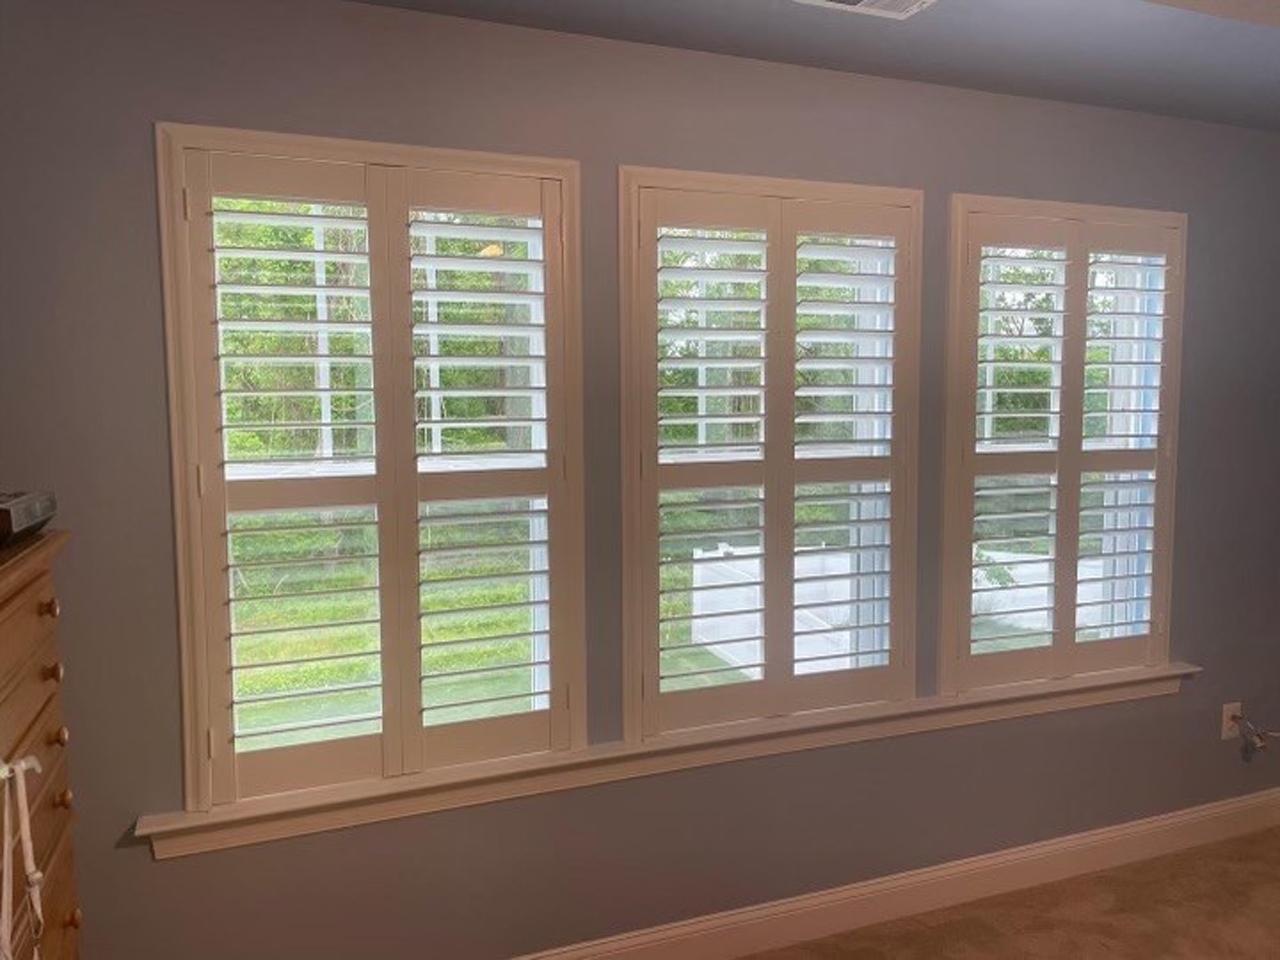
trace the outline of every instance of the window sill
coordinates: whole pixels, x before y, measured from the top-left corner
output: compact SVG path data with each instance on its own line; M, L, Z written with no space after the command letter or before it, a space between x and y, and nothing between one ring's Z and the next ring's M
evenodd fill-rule
M780 718L748 721L670 733L638 744L605 744L577 751L488 761L381 780L356 782L256 798L201 811L143 815L135 825L134 835L149 841L158 860L460 807L756 757L1176 693L1184 680L1201 669L1181 662L1167 665L1115 670L1063 679L1022 682L963 693L824 710Z

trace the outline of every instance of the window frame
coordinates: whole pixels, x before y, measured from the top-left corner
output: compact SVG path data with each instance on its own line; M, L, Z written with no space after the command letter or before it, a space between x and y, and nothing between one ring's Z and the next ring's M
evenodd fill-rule
M416 505L432 475L417 472L412 409L394 410L401 392L411 401L412 369L412 337L406 327L409 295L393 292L409 285L408 230L401 230L395 210L412 208L412 183L435 175L516 178L553 201L557 229L549 224L548 294L560 333L547 352L559 355L547 419L552 436L544 476L559 503L552 508L553 618L553 684L547 718L550 748L529 754L527 744L510 752L524 762L546 760L586 746L584 548L579 169L573 161L167 123L155 127L177 570L185 811L193 812L240 807L258 796L331 788L366 790L407 775L448 769L455 774L504 758L501 729L463 731L464 748L425 765L420 748L436 729L415 734L407 720L418 691L416 582L408 583L408 564L417 570L416 538L398 533L406 503ZM211 614L221 569L215 557L230 505L222 493L221 451L208 390L217 384L216 360L199 362L210 355L208 305L196 294L211 283L212 256L194 256L193 251L210 248L207 218L196 215L195 197L215 195L208 177L212 158L267 183L295 164L315 171L318 181L351 182L358 167L368 210L378 454L377 473L355 478L378 490L381 560L383 730L373 760L350 739L274 750L275 763L248 763L252 797L234 784L237 755L228 739L230 709L215 709L214 678L225 664L224 643ZM341 775L326 776L318 768L331 762ZM490 721L449 725L455 730ZM417 531L416 508L409 524Z
M917 488L923 192L911 189L625 166L619 169L620 309L622 327L623 679L623 736L629 744L687 737L691 731L725 724L748 731L782 718L800 723L871 703L910 700L916 695L915 659ZM795 482L836 482L840 458L796 458L788 447L793 439L795 253L786 244L806 222L792 213L801 210L824 232L894 231L906 241L897 253L894 341L893 444L882 474L892 482L892 652L889 666L872 668L878 676L856 670L780 678L733 687L673 694L658 692L653 615L656 591L648 565L656 553L657 474L739 476L733 468L755 463L765 494L793 503ZM699 464L659 464L652 416L654 352L649 336L654 330L652 243L646 241L644 219L663 196L684 195L695 209L725 209L725 216L777 237L782 260L771 249L769 265L766 388L771 399L765 421L787 423L784 437L767 427L761 460L711 464L712 470L701 470ZM766 573L763 645L777 675L778 661L790 672L792 652L776 637L779 618L792 618L790 582L771 591ZM764 520L765 564L773 551L792 557L792 522L780 523L776 512ZM674 212L677 219L693 225L697 215ZM757 216L741 220L738 214L754 206ZM839 230L826 224L853 223Z
M938 653L940 693L958 694L1003 684L1064 679L1140 667L1155 668L1170 663L1169 635L1182 335L1184 322L1186 214L1099 205L955 194L951 200L942 596ZM981 246L1061 245L1066 255L1059 439L1053 450L1028 452L978 452L975 448L977 327L976 310ZM1158 435L1155 449L1084 450L1082 429L1089 256L1099 245L1132 254L1164 254L1166 261ZM970 652L970 634L974 481L982 475L1053 473L1057 479L1053 641L1049 647L975 655ZM1151 629L1147 635L1080 644L1076 639L1076 590L1081 476L1088 471L1156 471L1152 563ZM1007 469L978 470L982 459L1011 464Z

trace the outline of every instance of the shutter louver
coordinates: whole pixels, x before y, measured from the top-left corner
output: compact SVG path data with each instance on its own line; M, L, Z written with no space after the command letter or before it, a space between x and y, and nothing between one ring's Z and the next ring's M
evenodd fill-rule
M1062 344L1066 289L1066 253L1061 249L983 247L981 253L979 299L976 417L976 449L980 452L1056 449L1060 426Z
M367 214L362 206L215 196L212 203L223 446L228 480L374 473L374 418L372 340Z
M666 227L658 229L658 446L660 463L732 459L759 459L763 457L766 311L766 237L757 232Z
M1157 445L1165 310L1165 257L1112 253L1091 253L1089 259L1089 283L1084 395L1084 449L1151 449Z
M796 674L805 674L888 665L890 653L890 491L888 482L806 484L796 488L793 659Z
M414 209L410 226L412 304L414 331L416 423L420 471L529 469L547 466L547 368L543 223L537 218L471 213L448 213Z
M548 710L550 686L550 627L549 532L547 501L544 497L428 502L420 507L419 552L421 627L421 688L423 725L429 726Z
M377 733L381 730L380 615L377 518L374 506L232 513L228 519L228 542L234 735L237 752Z
M1115 473L1088 473L1082 476L1076 610L1076 641L1085 642L1145 634L1150 631L1153 581L1156 485L1153 471Z
M1049 475L978 476L975 485L972 536L972 583L970 621L970 650L975 655L1051 646L1054 638L1054 582L1057 496L1056 477Z
M712 488L661 492L659 510L659 607L658 616L660 689L665 692L762 680L764 659L764 516L763 489L757 488Z
M797 237L796 286L795 454L796 458L889 456L892 421L895 265L895 241L891 238L801 234Z

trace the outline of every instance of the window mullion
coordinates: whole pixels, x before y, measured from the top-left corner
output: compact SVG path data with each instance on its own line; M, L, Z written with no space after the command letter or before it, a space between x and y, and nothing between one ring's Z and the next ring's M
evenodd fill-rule
M423 763L419 705L417 484L414 421L414 380L408 232L409 210L405 169L401 168L370 168L380 171L376 180L382 184L381 205L371 204L371 236L378 239L383 256L375 261L375 295L382 295L381 330L375 323L375 341L380 362L379 421L385 425L380 436L380 470L385 463L384 515L393 528L382 594L392 628L384 638L383 660L386 713L385 730L396 727L395 741L400 750L399 770L406 773L421 770Z
M768 230L767 287L765 477L765 675L767 714L786 712L786 692L791 675L794 577L794 512L795 478L793 434L794 426L796 235L794 219L786 215L790 204L775 200L771 206Z
M1088 260L1081 224L1072 221L1068 233L1066 282L1066 315L1063 328L1058 449L1058 494L1056 518L1053 675L1068 676L1073 672L1077 584L1077 567L1082 453L1084 368L1087 336Z

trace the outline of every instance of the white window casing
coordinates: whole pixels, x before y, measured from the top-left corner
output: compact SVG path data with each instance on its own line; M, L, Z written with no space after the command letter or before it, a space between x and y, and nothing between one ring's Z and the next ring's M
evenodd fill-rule
M1066 677L1167 662L1185 231L1185 216L1116 208L957 195L953 201L941 676L943 691L964 691L995 684Z
M714 724L792 715L828 707L907 698L914 692L915 498L916 398L918 371L920 194L910 191L624 168L624 494L628 735L633 740Z
M188 808L199 809L288 791L586 746L582 635L583 575L575 165L571 163L171 126L161 138L162 190L182 191L166 236L175 405L173 426L184 603Z

